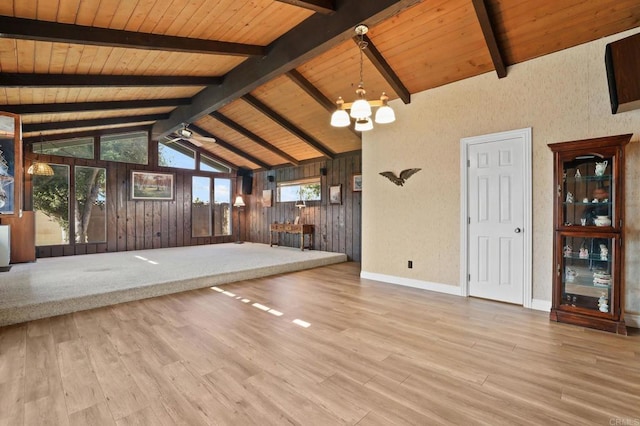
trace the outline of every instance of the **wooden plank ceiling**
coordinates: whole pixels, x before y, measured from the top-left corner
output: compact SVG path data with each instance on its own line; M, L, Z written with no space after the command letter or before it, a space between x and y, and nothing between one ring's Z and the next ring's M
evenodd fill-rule
M0 110L23 114L24 141L67 138L81 132L148 125L155 139L169 138L185 124L199 135L217 139L200 147L235 167L262 169L294 164L321 157L329 158L361 148L361 136L352 129L333 129L328 122L338 95L351 102L360 79L360 52L353 39L355 25L365 22L370 28L363 70L367 99L378 99L383 91L391 98L408 103L412 94L487 72L495 72L497 78L508 78L508 66L632 28L640 26L640 3L636 0L542 0L527 2L520 0L406 0L402 1L322 0L164 0L146 1L114 0L4 0L0 4Z

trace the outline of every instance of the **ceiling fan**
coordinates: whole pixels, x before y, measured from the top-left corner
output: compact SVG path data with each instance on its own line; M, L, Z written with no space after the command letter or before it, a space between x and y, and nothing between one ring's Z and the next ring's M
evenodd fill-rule
M217 139L210 137L206 137L194 134L194 132L188 129L186 124L183 124L183 127L175 132L171 135L166 138L170 139L165 143L169 143L176 142L182 140L189 142L199 147L203 146L204 143L215 143Z

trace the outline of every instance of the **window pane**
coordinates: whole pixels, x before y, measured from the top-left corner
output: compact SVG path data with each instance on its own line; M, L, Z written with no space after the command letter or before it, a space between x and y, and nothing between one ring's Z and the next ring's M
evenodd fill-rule
M216 161L205 155L201 155L200 160L200 170L205 171L213 172L230 173L232 169Z
M75 242L82 243L102 242L106 241L106 169L92 167L76 166L75 169Z
M63 140L34 143L32 147L34 153L54 155L78 158L90 159L94 159L94 141L92 137L87 137L83 138L78 138Z
M134 133L112 135L105 135L100 138L100 159L102 160L141 164L148 164L148 132L136 132Z
M158 166L181 168L186 169L195 170L195 151L185 147L175 142L168 143L158 142Z
M211 197L211 179L207 177L192 176L192 208L191 213L192 235L194 237L205 237L211 235L211 205L210 201Z
M47 176L33 175L33 199L34 209L36 213L36 246L68 244L69 242L69 166L62 165L50 164L54 171L54 176Z
M278 183L277 188L277 198L279 202L294 202L299 200L312 201L317 201L321 200L321 191L320 178L315 178L298 181L295 181L283 183Z
M224 178L216 178L214 181L214 235L231 235L231 180Z

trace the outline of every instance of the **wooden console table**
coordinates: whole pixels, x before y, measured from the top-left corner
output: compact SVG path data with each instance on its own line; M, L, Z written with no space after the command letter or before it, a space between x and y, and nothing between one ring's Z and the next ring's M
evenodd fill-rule
M270 247L274 245L279 245L280 237L280 233L300 234L300 247L303 252L305 246L305 235L309 235L309 244L305 247L312 250L313 246L313 225L307 224L288 224L274 223L270 225Z

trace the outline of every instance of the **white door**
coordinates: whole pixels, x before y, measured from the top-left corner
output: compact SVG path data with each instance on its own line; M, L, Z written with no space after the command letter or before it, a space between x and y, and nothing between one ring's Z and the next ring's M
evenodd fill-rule
M520 136L496 134L492 139L467 145L468 171L468 249L469 295L484 298L522 305L524 288L524 233L531 231L524 228L525 163L524 158L524 145Z

